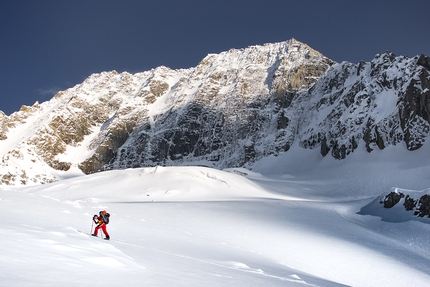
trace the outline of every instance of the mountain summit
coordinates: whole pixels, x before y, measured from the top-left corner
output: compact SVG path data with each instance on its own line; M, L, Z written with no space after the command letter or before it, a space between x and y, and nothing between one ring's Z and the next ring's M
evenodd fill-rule
M305 148L319 148L323 156L330 155L341 160L360 146L369 150L404 143L407 149L414 150L422 145L429 132L430 59L422 55L413 58L397 57L388 52L377 56L370 62L350 63L336 63L299 41L292 39L284 42L231 50L206 56L196 67L177 70L161 67L137 74L106 72L92 75L79 85L58 93L49 101L29 107L25 106L9 117L0 111L0 129L1 183L14 185L52 182L65 175L76 173L87 174L104 170L163 165L203 165L219 168L243 166L248 167L261 158L287 152L294 142Z

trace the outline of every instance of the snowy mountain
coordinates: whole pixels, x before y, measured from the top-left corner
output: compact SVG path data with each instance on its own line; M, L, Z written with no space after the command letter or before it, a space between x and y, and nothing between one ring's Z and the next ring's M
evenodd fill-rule
M378 55L370 63L362 62L357 65L345 62L338 64L297 40L292 39L284 42L231 50L206 56L195 68L177 70L161 67L137 74L106 72L92 75L81 84L58 93L50 101L25 107L10 116L0 113L0 183L8 185L22 185L52 182L62 178L105 170L166 165L201 165L218 168L239 167L251 168L259 160L271 155L280 155L288 151L294 144L311 149L318 148L323 156L330 155L337 159L343 159L360 146L365 146L368 152L404 142L407 149L414 150L422 146L429 131L429 116L428 107L430 58L424 56L409 58L402 56L396 57L390 53Z
M424 144L429 132L429 82L430 58L423 56L411 58L385 53L366 63L335 63L304 44L294 40L209 55L195 68L175 70L163 67L137 74L106 72L92 75L81 84L59 93L47 102L34 104L8 116L0 111L0 254L0 286L306 286L427 286L430 279L430 188L429 144ZM91 236L93 215L105 209L111 214L109 226L110 242Z

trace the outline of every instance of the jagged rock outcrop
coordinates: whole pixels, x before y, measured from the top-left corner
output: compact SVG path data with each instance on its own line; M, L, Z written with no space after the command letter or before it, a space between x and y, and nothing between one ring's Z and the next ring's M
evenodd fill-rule
M426 217L430 218L430 194L425 194L416 199L409 195L405 195L403 192L393 191L386 195L381 198L380 204L383 204L384 208L391 208L398 204L404 198L403 205L406 211L414 211L414 215L420 217Z
M0 157L1 184L26 184L51 182L66 172L81 171L87 174L103 170L129 168L145 166L195 164L221 168L228 167L251 166L255 161L269 155L277 155L288 151L296 140L304 148L319 148L323 156L330 155L341 160L360 146L365 146L368 151L404 142L410 151L422 146L429 131L429 58L424 56L409 58L402 56L397 57L388 52L377 56L370 62L361 62L357 65L345 62L337 64L305 44L293 39L285 42L255 46L208 55L196 67L178 70L161 67L137 74L106 72L92 75L81 84L59 93L47 102L26 107L8 117L0 112Z
M400 200L400 199L405 197L405 195L403 193L399 192L390 192L390 193L386 195L380 203L384 205L384 208L391 208L397 204Z

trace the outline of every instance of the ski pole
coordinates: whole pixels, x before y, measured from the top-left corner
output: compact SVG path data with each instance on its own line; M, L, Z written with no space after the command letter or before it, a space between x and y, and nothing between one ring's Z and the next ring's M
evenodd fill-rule
M93 234L93 228L94 220L92 220L92 222L90 234Z

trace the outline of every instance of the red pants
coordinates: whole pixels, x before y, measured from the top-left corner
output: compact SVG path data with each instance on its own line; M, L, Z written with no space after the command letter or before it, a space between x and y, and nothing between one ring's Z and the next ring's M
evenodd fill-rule
M95 231L94 229L94 234L96 235L98 234L98 230L101 228L103 232L104 233L106 238L109 238L110 237L108 233L106 228L106 224L104 223L101 224L96 226Z

